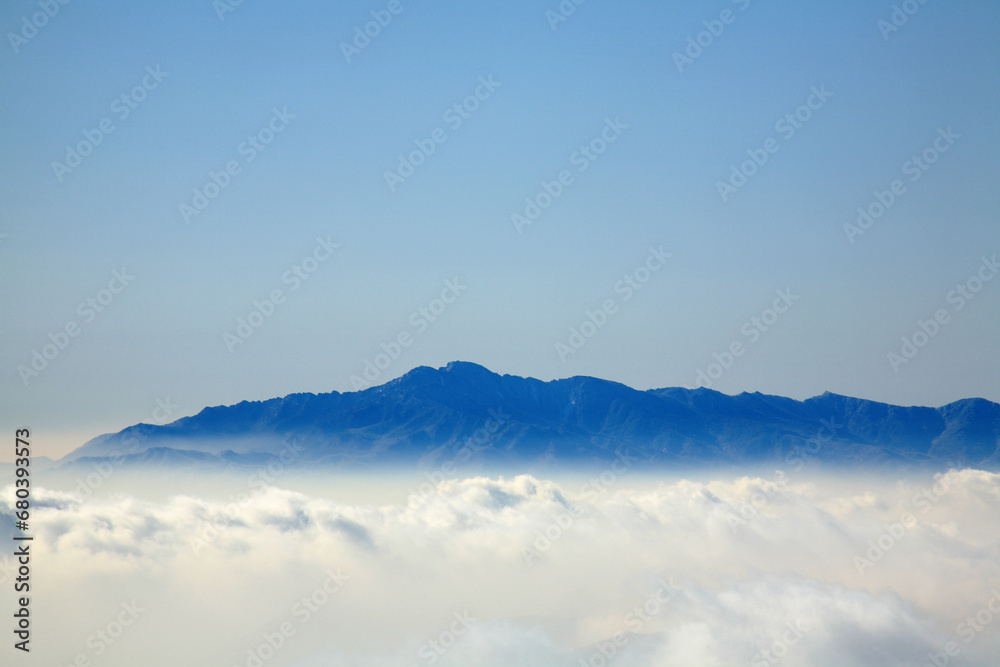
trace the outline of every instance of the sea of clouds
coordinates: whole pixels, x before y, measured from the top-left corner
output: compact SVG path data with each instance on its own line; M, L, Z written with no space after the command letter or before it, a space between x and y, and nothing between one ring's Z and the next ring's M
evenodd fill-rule
M154 501L135 493L86 498L36 487L32 517L32 651L23 664L66 666L218 667L419 665L508 666L851 666L995 665L1000 651L1000 475L974 469L895 480L853 474L656 481L636 474L604 488L528 477L451 479L401 502L339 502L334 482L326 494L269 487L239 498L209 499L180 494ZM0 560L4 608L14 609L12 586L17 567L7 549ZM0 508L7 545L13 532L12 487L7 487Z

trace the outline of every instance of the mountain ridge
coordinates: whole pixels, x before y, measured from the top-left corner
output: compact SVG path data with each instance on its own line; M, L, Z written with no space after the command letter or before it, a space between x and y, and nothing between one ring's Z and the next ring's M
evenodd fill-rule
M296 393L277 398L204 408L199 413L162 425L139 424L94 438L62 459L59 465L110 458L143 459L141 453L155 448L161 460L201 460L205 457L171 456L169 451L198 452L232 463L242 457L255 461L277 454L277 448L291 439L301 444L301 463L335 465L439 464L475 436L481 440L469 460L485 464L551 462L555 464L605 461L623 447L648 465L741 464L783 460L823 439L814 458L849 465L912 463L936 466L967 465L994 468L1000 466L1000 405L980 398L961 399L940 407L899 406L826 392L803 401L751 391L732 396L710 389L665 388L638 390L617 382L582 375L549 381L493 372L475 363L456 361L437 369L421 366L384 384L353 392ZM486 440L479 430L490 428Z

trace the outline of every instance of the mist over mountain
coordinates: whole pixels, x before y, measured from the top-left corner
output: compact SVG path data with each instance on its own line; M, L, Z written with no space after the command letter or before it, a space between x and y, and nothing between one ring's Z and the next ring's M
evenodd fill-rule
M199 414L164 425L140 424L93 439L63 459L62 466L105 460L156 466L257 465L277 459L289 464L315 466L441 465L448 462L482 465L566 465L610 462L623 452L644 466L725 465L775 462L794 467L813 460L851 466L1000 467L1000 405L983 399L964 399L942 407L903 407L826 393L803 401L751 392L731 396L707 389L666 388L640 391L618 383L585 376L549 381L494 373L476 364L455 361L442 368L419 367L386 384L357 392L289 395L282 398L205 408Z

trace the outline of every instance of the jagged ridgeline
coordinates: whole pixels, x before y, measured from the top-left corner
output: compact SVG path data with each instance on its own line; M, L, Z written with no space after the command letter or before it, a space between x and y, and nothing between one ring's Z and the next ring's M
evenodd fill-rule
M999 464L1000 404L973 397L941 407L902 407L827 393L802 401L750 392L732 397L709 389L664 388L642 391L614 382L584 376L551 381L496 374L474 363L453 362L442 368L419 367L388 383L357 392L291 395L264 401L206 408L196 415L161 425L141 424L91 440L64 459L62 464L92 462L95 458L114 459L116 463L173 464L258 464L278 457L296 464L340 466L439 465L461 453L465 462L507 465L601 463L625 450L644 466L719 465L773 462L797 468L807 459L846 465L925 465L939 468L970 466L996 470Z

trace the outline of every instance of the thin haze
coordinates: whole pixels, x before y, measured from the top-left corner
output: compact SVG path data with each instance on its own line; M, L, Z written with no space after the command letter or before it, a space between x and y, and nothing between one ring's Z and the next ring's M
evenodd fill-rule
M721 392L759 391L802 398L828 391L894 403L938 406L970 395L999 400L1000 283L989 263L997 252L997 140L1000 6L993 2L925 3L890 32L893 2L586 3L556 23L551 2L439 3L402 1L376 36L344 54L358 27L387 14L387 3L244 2L223 14L208 0L165 3L69 3L33 32L25 23L39 7L29 2L3 3L0 25L7 37L0 53L0 273L0 364L6 422L35 426L41 452L59 455L95 435L134 423L194 413L203 407L302 392L349 391L384 348L394 355L368 374L375 385L414 368L463 358L505 373L551 378L590 374L642 388L696 384L701 370ZM858 207L877 212L885 210L857 233ZM399 161L424 146L416 167ZM241 331L240 317L261 324ZM85 156L66 155L83 141Z

